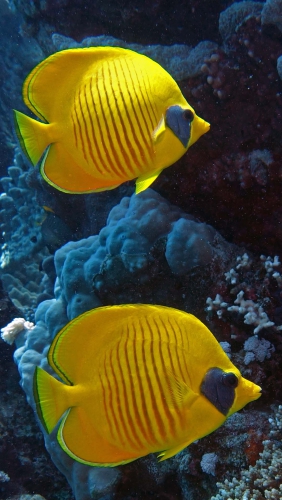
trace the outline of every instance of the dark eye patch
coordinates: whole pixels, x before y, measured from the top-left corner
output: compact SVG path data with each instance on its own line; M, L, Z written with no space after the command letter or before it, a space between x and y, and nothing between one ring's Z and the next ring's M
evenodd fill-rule
M235 389L238 384L238 378L232 372L226 373L222 369L218 368L210 368L205 375L200 388L201 392L214 406L221 413L226 416L231 408L234 402L235 396Z
M187 148L189 143L191 132L191 121L193 120L194 116L193 112L189 109L184 109L180 106L176 105L175 106L171 106L166 110L165 119L166 126L171 129L175 136L178 138L185 148Z
M183 116L184 120L191 122L192 122L194 118L194 114L193 113L190 109L187 109L183 111Z
M238 379L235 374L231 373L225 373L222 377L223 384L228 387L235 388L238 386Z

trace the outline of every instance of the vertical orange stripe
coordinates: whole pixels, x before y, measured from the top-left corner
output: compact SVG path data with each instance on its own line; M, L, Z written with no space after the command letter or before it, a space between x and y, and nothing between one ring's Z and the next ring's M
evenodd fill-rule
M106 390L103 381L100 371L99 370L99 375L100 383L102 390L103 404L104 412L108 425L111 435L113 439L115 438L112 421L109 414L111 413L112 414L113 413L112 402L112 395L110 390L109 392L109 396L110 396L108 405L106 395ZM109 409L110 407L110 411L109 413Z
M143 89L143 84L141 85L139 77L138 71L135 70L136 76L138 81L140 92L142 96L143 100L147 113L150 123L150 129L146 119L145 121L145 117L144 120L147 126L147 131L150 137L151 137L152 133L155 128L157 124L157 120L155 118L153 121L151 114L150 114L147 101L148 97L147 98L144 96Z
M103 136L102 129L94 98L92 90L93 84L93 77L91 77L90 82L90 86L89 88L92 102L93 110L95 113L99 131L103 142ZM95 146L98 157L103 167L106 172L112 174L111 170L110 169L104 160L102 156L94 130L94 126L92 132L92 133Z
M140 101L138 93L139 93L139 86L138 88L138 92L136 92L136 87L132 77L130 68L127 62L126 58L125 57L124 61L130 76L132 86L132 90L134 93L134 95L138 104L140 114L142 115L145 125L147 129L147 133L150 139L150 134L147 127L147 123L145 119ZM152 158L153 152L151 146L146 138L144 134L143 128L140 121L139 117L132 100L133 111L138 125L141 136L148 152L150 158ZM136 76L136 73L134 65L130 65L134 71Z
M137 355L137 341L136 343L137 334L134 323L132 322L131 326L134 333L133 347L134 349L133 356L134 354L134 363L135 363L137 379L139 392L141 400L142 412L144 416L146 423L147 430L146 435L146 437L147 441L155 444L158 442L157 440L153 435L151 431L152 429L149 415L148 410L148 403L145 399L144 393L144 389L141 378L139 370Z
M133 421L129 406L129 400L132 395L132 390L130 394L128 394L125 378L130 381L131 377L130 371L125 372L125 367L122 368L121 357L123 353L120 348L121 346L121 338L117 347L117 361L122 388L123 398L124 404L122 405L122 409L125 410L125 417L124 421L128 424L127 428L128 430L128 426L131 432L131 441L133 444L134 448L141 449L144 447L137 433L135 423ZM138 446L135 446L137 442ZM138 418L139 420L139 415ZM134 442L135 439L135 444Z
M177 328L179 336L180 336L181 345L182 349L184 349L182 333L181 329L176 321L172 321L174 322L172 324L170 320L168 317L168 322L170 325L175 338L176 350L175 348L176 356L176 357L181 375L183 379L183 380L187 380L189 387L193 387L191 385L191 380L190 375L187 364L186 357L187 356L183 356L182 359L184 362L186 370L186 374L184 374L181 361L180 362L179 353L177 347L180 343L177 337L177 335L176 328Z
M96 112L98 126L99 126L100 135L102 144L98 146L100 150L101 146L105 155L110 168L110 172L111 174L115 173L119 180L120 178L120 174L113 163L106 145L104 137L104 132L103 132L99 114L97 113ZM108 123L107 123L104 111L102 98L100 92L98 84L99 80L99 75L97 71L96 78L96 88L100 106L104 121L108 137L110 136L109 131Z
M175 423L173 418L166 403L165 391L162 382L162 377L164 376L166 377L166 369L163 358L163 354L161 348L161 337L158 325L152 318L152 321L154 321L155 327L158 334L159 338L154 341L153 334L150 323L146 319L148 326L151 333L152 345L158 345L159 358L162 364L162 376L161 378L159 374L158 368L155 357L154 349L151 350L152 356L152 365L155 371L155 375L162 401L162 407L168 422L171 435L175 436ZM169 382L167 379L167 385Z
M106 362L106 358L105 357L104 364L104 370L107 383L107 387L109 395L109 410L106 407L106 413L110 410L110 418L113 418L115 429L121 444L125 445L125 442L123 438L120 430L120 426L116 415L115 412L113 404L113 396L111 383L107 372ZM113 437L116 439L116 436Z
M73 125L75 139L75 143L76 147L78 146L77 133L76 129L76 125L73 117L73 113L72 112L71 117Z
M146 73L146 77L147 83L148 84L144 86L146 93L147 99L147 103L148 101L151 110L154 116L155 121L156 125L158 124L157 109L156 111L154 102L152 102L151 98L152 92L150 83L150 79ZM150 90L150 94L149 94L147 89L147 85L148 85L148 86ZM143 73L142 76L145 83L145 78Z
M112 135L109 128L108 121L106 118L103 102L104 103L105 101L102 102L101 96L98 87L98 92L100 100L100 104L101 108L108 137L110 145L110 148L114 158L115 164L115 166L112 161L111 159L111 166L113 170L119 178L121 178L121 174L125 173L119 160L119 158L116 152L116 147L113 141L112 136ZM105 82L104 66L102 66L102 76L101 81L103 85L104 95L106 98L107 103L108 107L108 111L112 114L112 112L109 101L109 98L106 87Z
M106 98L109 113L110 113L112 124L114 131L116 140L126 163L129 163L129 160L125 150L124 150L118 131L115 120L110 103L106 85L106 81L109 81L105 78L104 69L104 64L102 67L102 75L103 79L104 91ZM110 144L114 157L115 161L119 168L121 172L124 176L128 176L128 173L124 169L116 152L116 147L112 139L111 135L108 130L108 133ZM111 79L110 69L108 63L107 65L108 72L110 83L111 88L114 98L116 99L112 86Z
M83 134L83 130L81 127L82 135L82 140L84 136L85 137L88 144L88 149L89 147L89 140L88 135L87 124L84 116L81 99L81 89L79 89L78 93L78 97L80 109L80 113L83 121L84 127L84 131L85 135ZM86 157L86 150L84 146L85 156L85 160L86 158L87 163L89 163L89 161ZM83 143L84 145L84 141L83 139Z
M183 346L180 346L180 339L178 339L177 334L175 330L175 325L173 321L173 324L168 316L167 318L167 322L171 329L171 334L174 338L175 345L176 347L175 351L178 368L182 378L184 377L184 376L181 365L177 350L177 346L179 346L183 348Z
M127 116L129 120L130 125L134 140L136 144L143 162L146 161L146 158L144 150L139 140L132 122L131 119L130 115L126 107ZM136 119L136 115L135 108L133 100L126 76L124 72L124 69L121 61L118 60L121 70L123 74L124 80L126 86L130 101L131 105L131 109L134 114ZM140 126L137 120L137 125L138 125L140 129Z
M94 128L92 118L90 111L88 102L87 97L86 89L86 85L85 84L84 91L84 97L89 120L90 120L91 129L92 135L92 139L93 139L95 135L94 132ZM92 148L92 144L91 144L89 135L87 129L87 136L89 152L92 160L95 167L101 175L103 173L96 160L93 154ZM94 143L95 145L95 141L94 139Z
M118 103L117 97L115 92L113 88L113 82L111 70L110 66L108 65L109 80L110 82L113 97L114 97L116 108L122 129L124 137L127 147L133 158L135 164L139 167L139 163L138 162L134 151L129 140L124 122L122 116ZM131 173L135 176L137 176L131 164L131 161L127 154L125 150L117 127L115 121L112 116L113 124L115 131L116 138L123 156L124 156L126 164ZM114 65L115 73L116 69ZM117 78L117 73L116 76Z
M81 113L82 113L85 131L87 142L89 154L91 158L94 165L101 174L101 172L96 163L94 156L93 157L92 147L89 135L87 122L84 115L82 107L81 99L80 98ZM89 111L87 99L86 94L86 84L84 87L84 97L87 111L91 121L91 119Z
M142 346L142 353L143 363L145 370L146 379L150 394L151 404L156 421L159 433L162 439L165 439L166 433L163 421L156 404L156 399L154 393L152 383L149 374L147 366L150 360L146 359L145 348L145 335L142 323L140 320L140 326L143 337ZM155 368L153 365L152 352L151 357L152 366L155 373ZM150 353L152 350L152 342L150 342ZM148 323L144 317L144 321L147 327Z
M168 350L168 354L170 362L170 365L172 369L173 373L177 372L176 371L176 370L171 352L171 348L172 344L171 339L172 341L171 336L168 331L168 326L162 319L160 315L159 318L158 318L162 325L167 335ZM167 323L171 326L168 320L168 318L166 318Z
M148 434L147 430L143 424L142 418L140 417L140 413L138 409L137 401L136 396L136 389L133 383L132 377L129 375L130 387L132 398L134 410L135 418L136 422L139 427L143 437L148 443L143 443L143 447L151 441L150 435ZM129 324L127 334L126 341L124 346L125 350L125 357L127 368L127 372L130 374L131 370L128 352L129 332ZM139 390L140 396L143 395L144 400L143 389L140 383L140 375L139 368L138 364L135 359L134 368L134 372L136 376L139 383ZM132 341L132 346L135 352L135 357L136 359L136 337ZM142 405L142 414L144 417L144 410L145 406ZM148 417L147 408L146 410L147 415ZM136 330L135 333L136 336Z
M167 368L169 368L171 371L173 375L179 376L179 372L176 371L174 364L173 358L171 353L172 347L173 349L173 344L168 340L167 346L168 354L170 361L170 367L165 367L165 363L163 355L163 349L165 344L164 342L160 342L160 357L161 359L164 376L166 380L167 387L171 387L171 381L169 377L167 372ZM178 404L177 412L176 412L178 419L178 420L181 424L182 421L179 405ZM158 319L159 320L165 331L167 331L167 327L160 315ZM175 423L173 419L174 424L172 432L175 436ZM169 340L169 336L167 332L168 338ZM162 338L162 335L160 335L160 338ZM176 345L176 349L177 351L177 347ZM185 383L184 378L183 381Z
M85 161L87 162L87 159L85 151L83 139L82 135L82 131L81 124L78 117L77 102L76 104L77 98L77 96L76 95L74 102L74 109L76 117L76 119L79 129L79 133L81 145L81 147Z
M141 166L141 165L136 153L136 152L130 140L129 141L127 130L121 113L120 112L119 116L123 131L124 136L127 142L127 145L132 157L135 164L139 170L140 172ZM130 119L128 119L129 117L127 108L124 96L124 94L121 88L118 72L115 61L113 61L113 65L115 72L116 80L118 84L119 90L119 92L128 121L131 130L132 132L132 124Z
M122 410L122 402L120 396L120 388L116 376L114 364L116 367L116 363L114 363L113 356L113 350L111 350L109 359L110 363L112 379L114 383L115 389L115 393L117 404L118 419L122 428L124 433L124 437L126 438L128 445L128 441L130 443L132 447L135 447L135 443L132 440L127 427ZM126 443L124 442L124 439L122 444Z

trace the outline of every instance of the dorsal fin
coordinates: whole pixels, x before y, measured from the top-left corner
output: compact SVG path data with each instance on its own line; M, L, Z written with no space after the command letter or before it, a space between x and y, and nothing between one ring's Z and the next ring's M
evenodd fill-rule
M123 55L131 55L132 51L115 47L90 47L92 48L73 49L63 50L52 55L37 65L25 80L23 88L23 98L25 103L31 111L44 121L50 123L57 120L59 114L61 120L65 105L66 109L68 101L75 91L79 82L88 70L95 72L95 65L105 59L109 59Z
M64 382L71 385L88 381L92 376L96 369L95 358L100 355L101 349L106 349L108 345L119 338L122 334L122 325L123 321L127 321L129 316L148 314L148 311L158 311L161 306L141 305L142 304L132 305L128 304L117 306L105 306L88 311L77 317L70 322L57 334L52 343L48 353L48 361L51 366Z

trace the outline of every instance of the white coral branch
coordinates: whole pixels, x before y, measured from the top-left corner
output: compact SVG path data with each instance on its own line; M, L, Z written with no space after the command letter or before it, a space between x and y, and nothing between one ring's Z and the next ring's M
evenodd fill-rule
M24 330L28 331L34 328L34 323L27 321L23 318L14 318L10 323L1 329L1 338L7 343L11 345L12 345L15 340L19 334L21 332Z

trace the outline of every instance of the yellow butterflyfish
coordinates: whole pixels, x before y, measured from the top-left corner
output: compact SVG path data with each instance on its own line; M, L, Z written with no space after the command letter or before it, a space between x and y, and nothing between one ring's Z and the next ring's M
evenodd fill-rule
M225 353L209 329L193 315L165 306L136 304L104 307L91 310L74 319L61 330L54 339L49 350L48 359L50 365L63 382L58 380L37 366L34 377L34 395L39 418L49 434L61 419L57 434L58 443L70 457L84 464L111 467L127 463L153 452L158 452L161 461L171 457L196 440L210 433L223 424L228 417L261 395L261 387L244 378Z
M176 82L160 65L147 57L127 49L112 47L89 48L65 50L52 55L37 65L24 82L23 89L23 98L26 105L41 121L36 120L14 110L17 135L24 151L35 166L40 160L40 170L43 177L48 183L61 191L69 193L85 193L112 189L129 180L137 178L136 193L143 191L156 179L163 169L177 161L198 138L209 130L209 124L198 116L183 96Z

